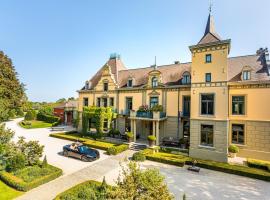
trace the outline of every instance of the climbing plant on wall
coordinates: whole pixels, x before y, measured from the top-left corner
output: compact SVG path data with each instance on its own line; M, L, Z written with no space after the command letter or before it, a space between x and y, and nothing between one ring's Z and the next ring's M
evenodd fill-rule
M114 113L113 112L111 107L101 107L92 106L88 107L84 107L83 109L82 118L82 132L83 134L87 134L89 125L89 119L95 121L95 127L98 134L102 134L103 133L104 125L104 121L107 120L107 123L110 125L113 119L116 118L116 114Z

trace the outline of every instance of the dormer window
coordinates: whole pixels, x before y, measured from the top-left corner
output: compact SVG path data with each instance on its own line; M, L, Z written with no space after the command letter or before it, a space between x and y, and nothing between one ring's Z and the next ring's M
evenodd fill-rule
M152 80L152 87L157 87L158 85L158 81L157 77L153 77Z
M88 90L89 88L89 82L87 80L85 83L85 90Z
M127 87L133 87L133 80L131 79L130 78L127 82Z
M104 91L108 91L108 84L109 83L105 82L103 84L103 89Z
M190 74L189 72L184 72L182 80L182 84L190 84L191 81Z
M251 71L250 70L246 70L242 72L243 76L243 80L250 80L251 78Z

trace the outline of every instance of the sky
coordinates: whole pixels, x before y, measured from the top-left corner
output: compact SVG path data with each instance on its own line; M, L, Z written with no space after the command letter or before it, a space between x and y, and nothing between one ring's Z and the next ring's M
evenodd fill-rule
M138 0L134 1L120 0L26 0L0 0L0 50L4 51L12 60L21 80L26 86L26 92L30 101L44 101L51 102L59 99L78 96L76 91L84 85L85 81L90 79L107 61L111 53L119 53L122 60L128 68L147 67L154 64L155 56L157 57L157 65L169 64L175 61L190 62L191 58L188 46L197 44L203 35L209 11L209 0ZM270 0L213 0L213 6L212 11L215 21L216 30L223 39L231 38L232 42L230 56L235 56L255 54L256 50L262 47L270 47L270 19L269 12Z

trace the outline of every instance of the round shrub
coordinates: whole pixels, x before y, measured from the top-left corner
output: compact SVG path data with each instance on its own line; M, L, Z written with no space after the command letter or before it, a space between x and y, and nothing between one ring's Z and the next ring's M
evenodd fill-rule
M232 153L238 153L239 152L239 148L235 145L230 145L228 149L229 152Z
M107 149L107 153L110 155L116 155L117 153L117 148L114 146L111 147Z
M127 138L133 138L134 136L135 135L131 132L129 132L125 135L127 135Z
M30 110L26 113L25 118L25 120L31 121L29 120L35 120L36 118L36 112L34 110Z
M153 135L149 135L148 138L149 141L156 141L156 137Z
M135 153L134 153L132 157L132 160L137 161L138 161L142 162L146 160L146 156L144 155L142 151L140 151Z

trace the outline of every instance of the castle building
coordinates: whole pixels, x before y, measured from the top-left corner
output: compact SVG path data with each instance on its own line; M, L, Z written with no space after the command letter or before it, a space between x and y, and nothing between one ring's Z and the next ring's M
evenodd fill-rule
M268 103L270 99L270 62L267 48L258 50L254 55L250 55L234 57L230 57L231 39L222 39L215 30L213 17L210 12L204 35L198 43L189 47L192 57L192 62L188 63L176 62L172 64L133 69L126 68L119 55L113 53L105 64L90 80L86 81L85 85L79 92L79 112L82 112L84 106L112 107L118 114L117 118L112 125L122 133L129 129L135 135L134 139L147 140L148 134L157 136L156 144L159 145L165 137L171 137L179 139L185 138L190 142L189 151L190 157L227 162L228 146L234 144L240 147L239 156L270 160L270 107Z

